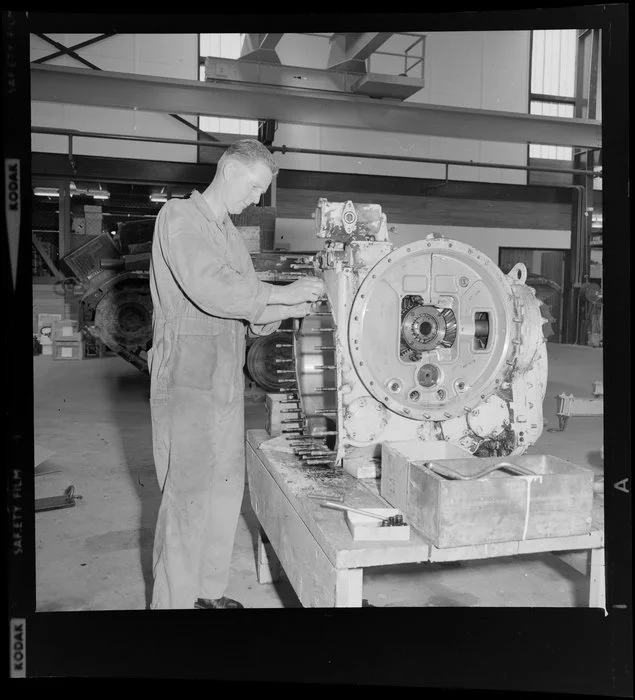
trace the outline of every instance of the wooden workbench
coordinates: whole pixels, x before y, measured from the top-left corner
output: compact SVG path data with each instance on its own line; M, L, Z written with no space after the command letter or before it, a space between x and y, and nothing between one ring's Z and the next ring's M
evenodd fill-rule
M311 470L291 453L261 446L271 438L265 430L248 430L246 437L246 462L251 503L260 525L258 548L258 579L261 583L273 581L279 576L281 566L304 607L362 607L363 568L409 563L434 562L451 562L546 552L590 550L590 607L604 607L604 532L593 528L589 534L439 549L429 543L413 528L408 542L353 542L343 512L320 507L321 501L309 498L310 494L337 492L343 494L346 505L359 508L390 507L379 494L377 479L357 479L342 471Z

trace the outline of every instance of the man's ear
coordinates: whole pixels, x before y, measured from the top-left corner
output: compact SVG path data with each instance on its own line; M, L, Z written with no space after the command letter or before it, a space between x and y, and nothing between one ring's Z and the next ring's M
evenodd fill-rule
M224 163L222 172L224 180L228 180L235 174L236 170L236 164L233 160L229 160Z

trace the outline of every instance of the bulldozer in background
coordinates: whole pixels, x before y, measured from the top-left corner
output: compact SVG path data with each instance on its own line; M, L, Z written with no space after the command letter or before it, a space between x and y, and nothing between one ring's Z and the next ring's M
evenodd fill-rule
M152 302L149 282L152 240L155 222L155 216L121 223L115 235L103 233L90 239L70 252L63 259L73 275L72 281L81 286L79 305L79 325L92 337L144 373L148 374L147 354L152 344ZM281 377L276 371L276 357L281 353L280 346L290 342L291 323L282 322L280 333L260 338L248 337L245 372L247 378L266 391L279 390L282 386ZM286 284L298 278L307 266L307 253L267 251L250 253L259 279L276 284ZM260 215L263 221L272 219L276 211L270 207L260 207L250 214L248 223L253 223L254 215ZM231 217L238 229L245 218Z

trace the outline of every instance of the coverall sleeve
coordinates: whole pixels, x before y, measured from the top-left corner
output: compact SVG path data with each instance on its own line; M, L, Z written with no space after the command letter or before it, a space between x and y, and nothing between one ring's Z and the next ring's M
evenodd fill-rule
M251 323L249 327L249 332L256 336L265 336L277 331L281 324L280 320L267 324L259 324Z
M165 217L158 235L163 236L162 246L167 263L178 284L191 301L204 311L212 315L227 318L243 319L253 323L262 315L270 297L271 287L259 280L253 268L239 272L229 265L226 256L226 242L220 233L206 231L177 206L169 208L165 206L163 213Z

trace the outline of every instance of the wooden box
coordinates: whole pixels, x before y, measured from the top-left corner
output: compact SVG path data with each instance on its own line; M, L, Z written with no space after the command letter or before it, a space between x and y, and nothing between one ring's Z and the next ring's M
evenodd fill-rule
M381 496L393 506L406 512L410 464L414 461L460 458L472 458L470 452L462 448L443 441L430 441L412 440L386 442L382 443L381 460L381 475L380 490Z
M85 344L83 340L79 341L54 341L53 346L53 360L83 360L85 356Z
M409 521L426 539L439 548L584 534L591 532L594 472L550 455L525 455L508 458L482 458L435 460L440 469L448 468L465 475L475 474L490 466L507 462L530 470L534 475L520 475L499 469L481 478L470 480L442 476L428 468L422 461L411 462L408 474L407 501L404 512Z

